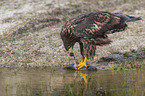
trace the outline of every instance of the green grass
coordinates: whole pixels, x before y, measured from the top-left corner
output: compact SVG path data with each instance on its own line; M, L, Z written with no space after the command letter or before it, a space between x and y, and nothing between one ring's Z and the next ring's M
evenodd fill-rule
M114 70L118 71L123 70L138 69L144 69L144 63L145 65L144 60L128 60L130 61L125 61L119 64L110 64L108 68L108 70Z

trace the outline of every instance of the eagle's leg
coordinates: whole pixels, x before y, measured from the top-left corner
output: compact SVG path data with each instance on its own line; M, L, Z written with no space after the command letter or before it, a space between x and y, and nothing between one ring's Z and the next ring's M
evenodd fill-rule
M79 70L83 67L85 67L83 66L87 67L87 58L85 56L85 58L81 60L80 64L78 66L78 70Z

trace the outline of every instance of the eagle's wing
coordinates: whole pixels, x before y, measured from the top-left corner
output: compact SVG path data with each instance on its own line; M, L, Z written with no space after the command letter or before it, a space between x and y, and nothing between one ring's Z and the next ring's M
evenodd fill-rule
M123 17L122 19L120 15L118 15L105 12L93 12L95 13L90 13L79 17L74 20L72 19L73 21L71 25L71 30L74 35L78 37L89 38L91 38L96 37L94 38L101 36L101 37L104 36L105 33L109 31L115 31L115 30L123 28L125 25L125 21Z

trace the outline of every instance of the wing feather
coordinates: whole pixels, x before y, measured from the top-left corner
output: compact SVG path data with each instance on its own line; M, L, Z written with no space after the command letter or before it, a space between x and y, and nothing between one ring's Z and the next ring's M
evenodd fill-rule
M77 18L79 19L73 20L71 30L74 35L78 37L84 37L88 38L86 37L90 38L100 36L104 36L104 34L108 31L115 30L115 29L114 25L115 26L119 24L120 24L121 20L121 18L117 15L105 12L92 12L94 13L90 13L85 15L80 16L81 19Z

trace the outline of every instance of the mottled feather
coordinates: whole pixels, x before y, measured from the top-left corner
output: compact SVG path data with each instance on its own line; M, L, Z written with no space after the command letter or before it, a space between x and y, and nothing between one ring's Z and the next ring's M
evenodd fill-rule
M91 58L95 55L96 45L100 45L99 46L106 44L108 44L112 41L108 39L107 34L108 33L112 33L121 31L126 29L127 25L126 23L132 21L141 20L141 18L140 17L136 17L138 18L132 16L115 13L113 13L98 11L100 12L93 12L85 14L80 15L66 22L62 28L62 29L60 34L64 45L66 50L68 50L71 46L72 48L77 41L80 45L81 55L84 57Z

